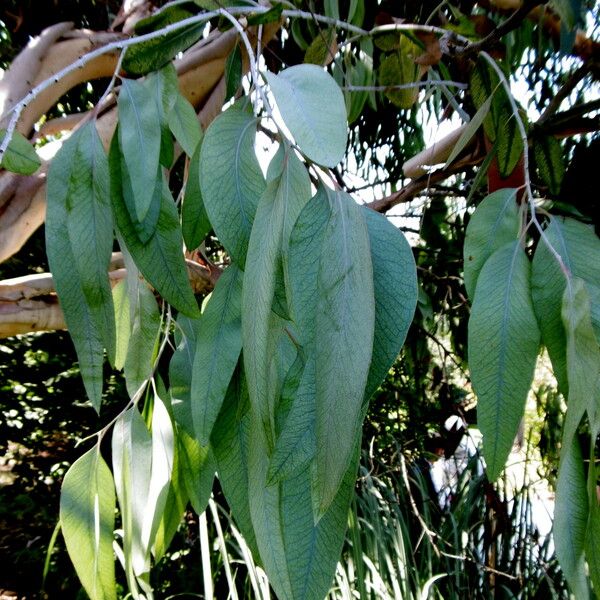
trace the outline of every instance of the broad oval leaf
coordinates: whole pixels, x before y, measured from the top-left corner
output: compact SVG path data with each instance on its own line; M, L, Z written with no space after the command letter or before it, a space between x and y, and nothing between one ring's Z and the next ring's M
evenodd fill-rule
M182 250L183 242L177 211L167 185L163 184L160 212L155 234L144 244L140 241L124 202L120 174L120 157L115 135L112 142L109 157L109 163L111 178L111 195L113 203L113 212L117 228L135 263L149 283L173 306L188 316L199 316L199 311L188 278Z
M483 452L490 480L495 480L500 475L515 439L533 376L539 347L540 336L530 296L530 263L518 240L505 245L492 254L485 264L478 278L472 310L468 326L469 366L473 387L478 399L477 410L479 427L483 435Z
M315 516L322 516L335 497L352 459L356 441L361 431L361 411L372 354L375 322L375 306L372 262L369 235L363 212L350 196L342 191L328 191L331 213L324 237L318 275L317 296L313 301L317 304L315 345L316 377L316 442L315 487Z
M600 340L600 241L591 227L572 219L553 218L545 231L545 239L541 239L536 249L532 265L532 295L534 306L542 336L542 340L548 351L559 386L564 395L568 395L568 388L566 358L566 338L561 316L561 306L566 283L565 274L546 244L546 239L560 256L565 267L570 274L583 280L590 297L592 325L598 340Z
M132 189L135 211L131 216L134 220L141 221L145 219L150 207L152 195L148 193L148 175L154 180L153 175L158 172L161 141L161 116L157 104L153 95L148 93L143 83L139 81L124 79L118 99L119 123L118 134L119 144L129 177Z
M325 166L334 167L342 160L345 152L347 136L347 121L345 103L343 94L333 78L321 68L315 65L303 64L287 68L276 75L269 72L265 74L274 96L279 110L284 121L302 152L312 161Z
M202 446L208 446L210 439L211 431L219 413L230 381L238 361L242 345L241 330L241 303L243 274L237 266L232 265L222 273L201 317L196 343L193 371L191 394L193 421L197 439Z
M516 190L511 188L503 188L485 197L472 215L466 230L465 240L463 252L464 260L464 281L468 296L473 299L478 276L484 264L493 252L505 244L518 238L520 227L519 209L516 200Z
M199 167L200 187L206 210L216 234L234 261L243 268L258 201L265 188L264 177L254 151L254 143L256 131L256 121L252 115L234 106L216 118L207 130L203 141Z
M69 469L65 475L61 489L60 508L60 524L69 554L81 583L91 600L116 600L116 590L113 548L113 538L115 503L115 494L112 474L101 456L99 446L94 446L76 461Z
M0 162L0 167L12 172L24 175L31 175L41 166L41 162L35 150L29 141L21 134L17 131L14 131L10 141ZM0 143L2 143L6 135L6 129L0 130Z
M364 207L363 212L366 222L369 236L373 269L373 279L375 302L375 320L373 350L365 394L365 401L369 400L371 396L382 382L397 358L403 345L416 309L418 293L416 266L411 248L401 231L391 224L386 217Z

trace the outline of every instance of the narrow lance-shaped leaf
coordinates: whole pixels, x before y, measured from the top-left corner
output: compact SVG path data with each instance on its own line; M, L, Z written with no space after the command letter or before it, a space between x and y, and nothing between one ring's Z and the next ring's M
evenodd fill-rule
M168 114L168 124L171 131L187 155L192 156L202 137L199 120L193 107L188 100L180 94L177 94L174 105Z
M72 188L71 181L73 170L78 168L75 162L77 146L77 138L66 141L52 162L49 170L47 186L46 237L46 250L55 285L68 328L77 353L81 373L87 393L95 409L99 412L102 396L103 368L103 344L102 337L87 301L78 273L73 267L76 263L75 253L76 249L72 247L68 229L69 214L68 206Z
M242 333L245 369L252 408L259 416L271 445L273 443L275 398L272 394L270 363L273 350L270 346L270 329L271 309L274 298L278 267L282 258L282 242L285 232L291 231L293 223L310 196L310 185L306 169L290 148L280 150L285 153L281 175L270 182L260 200L249 244L242 299Z
M139 240L129 214L123 200L120 172L120 158L116 137L113 137L109 154L109 163L111 178L111 197L113 201L113 212L118 231L137 266L148 281L170 304L188 316L197 316L199 312L188 278L182 250L183 241L176 207L166 183L163 186L159 218L155 234L144 244Z
M530 264L518 240L507 244L492 254L483 267L478 279L468 329L469 365L473 387L478 399L478 424L483 436L483 452L490 480L495 480L500 474L513 444L524 409L534 370L538 352L540 336L530 297Z
M372 353L375 321L375 306L371 254L368 230L362 211L352 198L343 192L328 191L332 213L324 237L318 277L315 345L316 377L316 419L315 516L321 517L333 500L353 457L353 451L361 430L361 411Z
M536 249L532 265L532 295L534 307L542 335L542 340L548 351L559 386L564 395L568 395L566 356L566 339L561 314L562 301L566 283L565 275L570 274L583 280L590 298L591 320L596 336L600 341L600 240L591 227L572 219L553 218L545 231L545 237L540 240ZM562 260L566 273L562 269L553 253L547 247L548 242Z
M95 446L78 459L68 470L62 483L60 503L60 524L69 554L81 583L91 600L116 600L116 588L114 562L112 545L113 541L115 502L114 484L112 474L101 456L99 446Z
M257 205L265 187L264 177L254 151L254 143L256 131L256 119L238 106L233 106L214 120L207 130L203 141L199 167L200 187L206 210L216 234L234 261L243 268Z
M185 186L185 191L182 210L182 231L186 247L190 251L195 249L201 244L212 228L212 226L206 211L200 188L199 171L200 155L202 144L199 143L189 163L188 177Z
M135 208L135 213L130 216L139 221L143 221L147 214L150 207L151 195L148 194L148 175L153 176L158 170L159 162L161 135L161 122L159 110L153 95L149 94L142 82L124 79L118 99L119 117L119 125L118 134L120 147L131 183Z
M211 493L216 466L210 445L202 446L198 441L194 433L191 400L191 392L195 347L201 324L201 319L193 319L180 315L177 320L175 338L177 346L169 365L169 377L172 412L176 427L180 476L187 491L191 505L198 514L202 514L206 507Z
M94 123L90 122L73 135L70 142L76 145L69 182L69 193L67 197L67 227L71 246L74 250L75 268L94 323L99 332L111 362L115 361L115 323L111 289L107 273L109 268L113 242L113 224L110 200L108 160Z
M516 200L516 190L511 188L504 188L485 197L471 217L466 230L465 240L463 253L464 257L464 276L465 286L469 297L473 299L478 276L483 266L487 260L494 252L505 244L518 238L520 227L519 209Z
M276 75L269 72L265 74L274 96L279 110L284 121L302 152L311 160L324 166L335 167L343 158L346 146L347 134L347 123L345 103L343 94L333 78L321 68L315 65L303 64L287 68Z
M221 275L203 313L196 342L191 394L193 419L196 436L202 446L208 445L212 429L221 408L229 383L238 361L242 345L241 328L241 303L243 274L236 265L231 265Z

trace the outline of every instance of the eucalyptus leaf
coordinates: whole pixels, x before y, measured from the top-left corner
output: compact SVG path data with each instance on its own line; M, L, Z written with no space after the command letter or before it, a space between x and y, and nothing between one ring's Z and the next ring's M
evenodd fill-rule
M29 141L18 131L14 131L10 141L0 162L0 167L12 172L24 175L30 175L36 172L41 165L41 162L35 150ZM2 143L6 135L6 129L0 129L0 143Z
M203 141L199 167L200 187L206 210L216 234L234 261L243 268L258 201L265 188L264 177L254 151L254 143L256 131L256 121L252 115L242 110L237 106L233 106L214 120L207 130Z
M60 524L69 554L81 583L91 600L116 600L115 570L112 545L113 539L115 504L115 497L113 477L101 455L99 446L94 446L76 461L69 469L65 475L61 489L60 508Z
M372 265L369 235L363 212L350 196L341 191L333 192L328 190L331 214L324 236L318 278L316 304L316 336L315 340L316 384L316 422L315 515L321 517L334 499L352 459L354 447L361 431L361 411L372 354L375 322L375 306Z
M342 160L345 152L347 136L347 122L344 98L342 92L331 76L317 65L303 64L290 67L277 74L266 72L267 81L276 100L277 106L286 125L303 153L311 160L323 166L334 167ZM327 98L327 102L323 102L323 98Z
M242 345L241 322L242 273L238 267L231 265L222 273L202 315L196 342L191 393L193 422L197 440L203 447L208 445L212 429L220 410L230 381L238 361Z
M463 254L464 258L464 276L465 286L469 297L473 299L477 281L480 271L487 260L494 252L505 244L518 238L521 224L517 202L517 190L510 188L504 188L485 197L471 217L466 230Z
M530 296L530 266L526 255L517 240L504 245L494 252L485 263L478 278L468 329L469 363L472 384L478 400L477 409L478 425L483 435L483 452L490 480L498 479L512 447L524 410L534 371L538 353L540 336Z

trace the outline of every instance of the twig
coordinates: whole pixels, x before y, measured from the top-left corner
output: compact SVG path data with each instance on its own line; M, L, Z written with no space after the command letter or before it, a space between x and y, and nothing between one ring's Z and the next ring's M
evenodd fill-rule
M342 86L341 89L345 91L355 92L364 91L385 91L397 89L409 89L417 87L425 87L438 85L443 86L450 86L462 89L467 89L468 85L463 83L446 80L429 80L425 81L421 81L403 84L384 86L366 86L354 85Z

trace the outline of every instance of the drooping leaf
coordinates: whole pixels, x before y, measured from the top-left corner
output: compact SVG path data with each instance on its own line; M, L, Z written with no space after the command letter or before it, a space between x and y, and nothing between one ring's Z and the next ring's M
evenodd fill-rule
M200 187L206 210L217 236L233 259L240 267L244 266L247 248L258 201L265 188L264 177L254 151L254 143L256 131L256 122L252 115L234 106L216 118L207 130L203 141L199 167Z
M486 196L472 215L466 230L464 249L464 275L465 287L470 298L473 299L478 276L487 259L498 249L505 244L516 239L519 235L520 225L519 211L516 199L517 190L510 188L504 188Z
M221 408L230 381L238 361L242 345L241 330L241 303L243 274L237 266L231 265L222 273L201 317L196 343L191 393L193 421L197 440L204 446L208 446L212 429Z
M124 365L126 384L128 392L132 397L151 375L158 347L161 319L157 304L153 294L145 282L138 279L135 285L127 290L129 298L129 320L131 327L127 354Z
M411 249L403 234L389 222L387 218L374 211L363 208L369 236L373 269L373 279L375 302L375 321L373 350L365 394L365 402L369 399L384 379L398 356L403 345L415 312L418 294L416 267Z
M590 298L591 306L591 318L596 336L600 341L600 261L600 240L595 234L592 228L572 219L563 219L553 218L545 231L545 240L541 239L537 246L532 265L532 294L534 307L542 334L542 340L548 351L559 386L566 397L568 390L566 360L566 339L561 317L561 305L566 283L565 275L555 257L545 244L546 239L559 255L568 273L583 280Z
M557 139L553 136L545 136L535 139L533 147L536 165L541 178L548 187L551 194L558 195L560 191L561 186L565 173L565 167L562 149Z
M325 166L334 167L342 160L345 151L347 135L347 123L344 97L338 85L323 69L315 65L303 64L287 68L276 75L267 71L266 77L283 119L301 150L310 160ZM323 102L323 98L327 98L327 102Z
M269 372L272 353L270 330L271 308L274 300L277 270L283 257L284 239L290 235L293 225L304 205L310 197L310 184L306 170L293 151L287 147L279 150L283 155L283 169L280 175L269 183L259 202L250 239L244 280L242 306L242 334L244 353L244 362L251 405L258 414L267 434L273 443L275 398L270 387L271 378ZM282 159L275 156L274 161Z
M597 492L598 470L595 459L595 455L593 453L588 468L588 491L589 511L588 524L586 530L585 553L589 568L589 572L595 591L600 590L600 548L597 543L600 535L600 505ZM596 436L596 432L592 432L594 440Z
M120 178L120 158L114 136L109 155L109 163L111 175L111 195L113 202L113 212L117 228L137 266L148 281L169 303L188 316L197 316L199 312L188 278L182 251L183 241L176 208L167 186L163 185L160 213L155 234L143 245L139 239L123 200L122 185Z
M67 267L72 272L73 266L77 271L79 282L88 305L91 317L101 337L111 363L115 361L115 323L111 289L107 273L110 265L113 237L113 224L110 203L108 161L94 123L90 122L79 130L66 142L75 145L73 161L70 165L65 165L66 170L70 168L67 201L67 228L75 262Z
M510 104L506 103L502 112L496 129L497 133L495 147L496 145L496 157L501 176L505 178L509 176L516 168L523 154L523 142L518 125L517 118L513 112Z
M169 128L187 155L192 157L202 137L202 133L196 112L188 100L178 93L173 107L167 115Z
M255 559L260 558L257 548L255 535L250 515L249 496L249 480L251 479L248 468L248 445L251 432L251 414L248 393L243 376L243 369L238 368L231 381L221 411L213 428L211 441L217 466L219 480L236 524L252 551Z
M493 253L484 265L478 278L468 329L469 365L473 387L478 399L478 425L483 435L483 452L490 480L496 480L503 468L512 446L524 411L526 399L532 380L538 352L540 336L530 296L530 264L517 239L505 245Z
M152 438L138 409L132 406L115 423L112 439L112 460L116 491L121 514L123 533L123 548L125 560L125 570L130 592L135 593L139 584L143 585L148 580L150 567L150 549L143 541L142 534L146 513L148 494L152 472Z
M127 355L131 330L131 323L127 281L125 280L120 282L112 289L115 312L116 334L116 349L114 365L115 369L119 370L123 369Z
M204 27L204 22L182 27L175 31L148 41L131 46L127 50L123 62L123 67L129 74L140 75L159 69L170 62L180 52L184 51L200 38ZM179 6L171 6L163 9L158 14L139 21L136 25L136 34L141 35L155 31L194 15Z
M169 365L169 374L171 401L173 416L177 429L179 467L185 488L191 504L195 511L200 514L205 510L212 488L216 467L211 446L202 446L194 436L193 420L191 402L191 391L196 340L201 327L201 319L190 319L182 315L177 319L176 336L177 347Z
M557 557L563 572L570 586L575 598L589 598L587 581L585 575L584 548L589 509L583 461L579 443L575 436L568 440L564 438L557 480L555 502L553 534Z
M419 47L406 36L400 35L398 39L399 48L382 59L379 69L379 81L381 85L390 87L385 92L385 96L398 108L409 109L417 100L419 93L419 87L394 89L393 86L411 84L419 80L421 75L421 67L414 61L420 53Z
M188 177L185 186L185 191L182 210L182 231L187 250L193 250L197 248L208 234L212 228L210 221L205 208L200 188L199 171L200 155L202 144L200 143L197 147L190 161L189 166Z
M224 75L226 83L226 90L225 99L228 100L236 94L240 86L243 73L242 68L242 54L239 44L236 44L235 46L228 56L225 65L225 70Z
M337 31L333 26L324 30L319 31L307 50L304 57L304 63L314 64L320 66L326 66L332 62L337 52L337 39L336 41Z
M324 237L318 277L316 320L315 354L316 368L316 420L315 515L321 517L334 499L351 462L356 441L361 431L361 411L372 354L375 319L375 306L372 263L368 229L362 210L347 193L328 191L331 213Z
M118 99L119 121L118 136L119 144L131 185L135 209L135 213L131 214L131 218L140 222L144 220L150 208L152 195L148 193L148 174L152 176L158 172L161 141L161 121L159 109L153 95L148 93L144 84L136 80L124 79Z
M71 244L68 228L69 214L67 206L71 190L71 179L72 169L77 168L74 164L77 147L76 143L65 143L53 161L49 169L47 186L46 237L46 250L55 285L68 328L78 356L80 370L87 394L96 410L99 411L102 397L103 367L103 340L79 279L77 270L73 270L72 265L76 264L75 254L76 250Z
M41 162L35 150L29 141L21 134L17 131L14 131L11 139L0 162L0 167L12 172L24 175L31 175L41 166ZM0 129L0 143L2 143L6 135L6 129Z
M113 477L102 457L98 446L94 446L76 461L69 469L65 475L61 489L60 508L60 524L69 554L81 583L91 600L116 600L116 589L113 551L112 547L114 523L115 497Z

